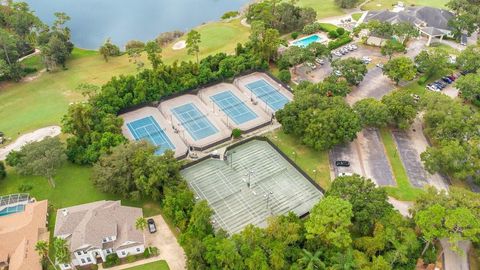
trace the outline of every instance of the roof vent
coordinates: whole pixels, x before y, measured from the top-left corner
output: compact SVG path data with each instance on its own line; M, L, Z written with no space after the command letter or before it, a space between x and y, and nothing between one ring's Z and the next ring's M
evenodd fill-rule
M63 216L67 216L68 214L68 210L66 209L62 209L62 212Z

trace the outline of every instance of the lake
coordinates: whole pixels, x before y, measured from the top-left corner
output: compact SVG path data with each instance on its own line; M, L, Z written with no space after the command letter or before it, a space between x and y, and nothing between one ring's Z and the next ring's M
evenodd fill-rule
M154 39L159 33L175 30L186 31L205 22L216 21L227 11L238 10L245 6L250 0L24 0L42 21L51 25L54 19L53 13L60 11L67 13L72 19L68 24L72 32L72 39L76 46L81 48L98 49L109 36L114 43L123 47L127 41L134 39L145 41Z

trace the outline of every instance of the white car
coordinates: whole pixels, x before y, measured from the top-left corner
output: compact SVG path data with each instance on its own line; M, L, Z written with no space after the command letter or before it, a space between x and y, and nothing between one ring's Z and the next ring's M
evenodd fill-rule
M342 172L338 174L338 177L340 177L353 176L353 174L348 172Z
M334 74L337 76L342 76L342 73L338 70L334 70Z

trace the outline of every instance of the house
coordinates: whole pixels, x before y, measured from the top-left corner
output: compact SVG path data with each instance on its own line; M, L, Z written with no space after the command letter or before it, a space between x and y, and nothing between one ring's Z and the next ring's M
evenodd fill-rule
M420 6L418 7L408 7L393 11L386 10L370 11L363 17L363 21L359 23L377 20L383 22L395 23L406 22L413 24L418 29L422 35L428 37L428 41L427 45L430 45L432 38L438 38L443 39L444 36L452 36L452 29L449 25L449 21L454 18L454 14L447 10L431 7Z
M57 212L54 234L55 237L60 237L67 240L71 254L71 263L64 264L60 264L61 269L71 269L75 266L81 266L100 263L105 260L109 254L115 253L121 258L132 255L143 253L145 249L144 243L145 243L143 232L136 229L135 224L137 219L143 216L142 209L133 207L122 206L120 201L108 201L104 200L91 203L60 209Z
M36 243L41 240L48 241L47 216L48 202L45 200L37 202L29 198L28 194L13 194L0 197L0 269L19 270L41 270L42 268L40 261L40 257L35 248Z

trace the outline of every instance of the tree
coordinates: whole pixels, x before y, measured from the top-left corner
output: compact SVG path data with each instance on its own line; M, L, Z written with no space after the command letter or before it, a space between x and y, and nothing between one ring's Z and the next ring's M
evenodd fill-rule
M155 147L144 141L140 142L133 142L113 148L111 154L103 155L93 168L92 177L94 184L104 192L112 193L121 195L127 198L139 198L146 195L154 200L159 200L163 198L165 194L164 189L168 186L175 186L181 182L180 172L179 174L180 164L173 156L173 152L169 151L160 156L154 156Z
M332 64L332 68L341 72L342 76L346 79L346 81L352 85L357 85L361 82L368 71L365 64L359 59L354 58L350 58L335 60Z
M384 96L381 101L387 106L391 119L392 123L402 129L408 128L413 121L416 116L417 112L417 104L413 97L409 93L402 91L394 91L389 94Z
M436 76L443 76L451 71L451 65L449 61L449 57L448 53L444 50L440 48L432 48L434 49L425 50L419 53L415 58L415 62L419 71L425 74L426 78L430 78L435 75Z
M105 42L99 49L100 54L104 57L105 62L108 62L108 58L112 56L116 56L120 55L120 50L117 45L112 44L111 40L109 37Z
M458 37L462 32L466 32L470 35L477 30L480 20L480 9L477 2L472 0L451 0L445 5L454 12L456 16L449 23L450 26L454 28L454 34Z
M289 64L295 68L298 65L305 62L312 62L315 58L314 54L309 50L308 49L296 46L291 46L283 53L282 58L286 60Z
M59 237L54 237L53 241L53 245L55 257L55 262L58 264L65 264L70 263L71 259L71 257L67 240Z
M278 47L281 43L280 35L278 30L266 27L262 21L253 21L251 27L251 33L249 39L251 43L255 53L262 59L266 61L272 60L276 56Z
M359 101L354 104L353 109L359 116L361 121L364 126L375 127L384 127L388 125L391 121L389 111L387 106L380 101L373 98L367 98Z
M55 187L54 177L58 168L66 161L66 156L64 152L65 150L61 141L57 138L47 137L41 141L29 143L21 148L21 150L9 153L9 156L16 157L9 160L15 160L13 165L20 175L29 175L42 176L47 178L52 187Z
M57 65L61 65L64 68L66 68L66 62L68 58L73 50L74 45L70 40L71 38L70 29L64 26L67 21L71 20L69 16L62 12L56 12L55 15L56 19L50 29L48 28L44 29L38 36L38 43L41 48L43 59L44 62L48 71L54 69Z
M328 97L322 94L308 92L311 90L316 91L315 86L302 91L296 92L294 101L286 105L283 109L276 112L276 117L281 124L283 129L286 133L293 134L299 137L303 143L317 150L323 150L331 148L335 145L353 140L356 136L356 133L361 130L360 120L358 116L341 97Z
M55 265L49 256L49 250L48 243L45 241L41 240L37 242L35 246L35 250L39 255L40 257L45 258L49 261L53 268L53 269L57 269Z
M326 196L334 196L347 201L351 204L353 213L352 223L358 232L362 235L370 234L373 229L374 224L386 215L390 211L394 209L388 201L388 196L385 189L376 187L374 183L369 179L366 179L358 175L354 175L352 176L348 176L336 178L331 187L326 194Z
M390 78L392 80L398 85L401 80L407 81L414 80L416 73L415 66L413 62L410 58L406 57L398 57L388 61L383 68L383 74Z
M335 4L341 8L346 9L355 7L358 3L358 0L335 0Z
M325 262L324 264L320 258L320 256L322 252L319 250L314 253L312 253L306 249L302 249L302 256L298 261L300 265L304 267L303 269L308 270L322 269L326 269Z
M408 40L413 37L418 37L420 33L419 32L418 30L412 23L408 22L401 22L393 24L393 31L396 36L402 39L402 44L405 45Z
M381 51L382 55L388 55L390 61L394 53L398 53L405 52L406 48L404 44L399 42L395 40L389 39L389 41L388 39L383 47L382 45Z
M162 64L161 56L162 50L158 43L154 41L149 41L145 46L145 50L147 54L147 57L151 64L153 69L157 71L158 67Z
M197 65L199 64L199 60L198 56L200 51L199 45L201 41L201 37L200 33L195 30L191 30L187 35L186 44L187 50L189 55L196 55Z
M0 180L2 180L6 178L7 174L4 162L2 161L0 161Z
M473 103L480 106L480 74L468 74L464 76L462 76L455 81L455 87L460 91L461 95L464 99Z
M306 235L306 239L318 239L321 243L330 248L334 248L343 249L348 247L351 245L352 241L349 230L351 223L351 218L353 217L352 206L349 202L334 196L329 196L324 198L312 208L308 219L305 223Z
M461 51L457 58L456 57L456 62L459 67L460 70L469 71L473 72L473 73L477 72L480 68L480 46L478 45L469 45L465 50Z
M137 218L135 223L135 227L137 230L144 231L147 227L148 223L147 225L147 221L144 217L140 217L138 218Z
M17 45L20 41L16 36L3 29L0 29L0 50L1 68L3 72L2 76L12 79L18 82L23 75L21 68L17 60L20 58L20 52Z

